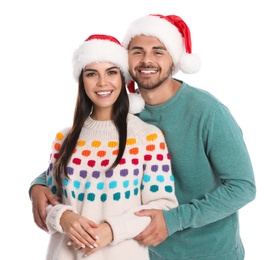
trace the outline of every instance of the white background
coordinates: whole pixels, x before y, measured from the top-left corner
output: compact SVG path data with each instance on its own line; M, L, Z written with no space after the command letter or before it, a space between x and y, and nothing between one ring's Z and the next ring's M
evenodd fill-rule
M196 87L204 89L212 93L228 106L243 130L245 138L254 167L257 185L257 196L255 200L240 210L241 234L246 252L246 260L268 260L277 259L276 244L276 160L276 132L276 85L276 69L277 52L276 27L277 21L275 1L235 0L231 1L213 0L192 1L178 0L104 1L84 0L12 1L0 2L0 91L1 147L0 151L1 165L1 202L0 227L2 255L6 255L5 259L18 259L39 260L44 258L49 236L34 224L28 194L29 185L36 176L46 169L52 141L56 132L72 122L77 86L71 74L71 60L73 51L91 34L97 33L112 34L121 40L130 22L141 16L153 13L166 15L173 14L181 16L187 23L191 30L193 52L200 54L202 61L202 70L194 75L176 74L179 78Z

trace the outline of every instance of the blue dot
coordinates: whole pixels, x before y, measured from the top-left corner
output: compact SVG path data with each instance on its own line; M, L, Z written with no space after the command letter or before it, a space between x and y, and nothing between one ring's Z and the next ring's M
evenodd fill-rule
M51 189L52 193L55 194L57 193L57 187L55 186L54 185Z
M165 191L171 193L173 192L173 187L171 186L165 186Z
M125 198L128 199L130 198L130 191L126 191L125 194Z
M86 182L85 185L85 189L89 189L91 185L91 182Z
M97 184L97 189L99 190L103 190L104 186L104 184L105 183L101 182Z
M156 185L152 185L150 188L150 191L153 192L157 192L159 189L160 188Z
M113 195L113 199L116 201L119 201L121 196L120 197L120 192L118 192Z
M81 188L80 187L80 182L76 180L75 180L73 184L73 186L77 189Z
M94 193L90 193L87 195L87 199L90 201L94 201L95 199L95 194Z
M129 181L127 180L123 182L123 187L125 188L129 187Z
M100 198L102 202L105 202L107 199L107 195L106 194L102 194Z
M50 186L52 185L53 178L54 177L50 176L47 181L47 185Z
M145 174L143 178L144 180L144 182L149 182L151 178L151 176L147 174Z
M84 193L80 193L78 196L78 200L81 201L85 200L84 199Z
M109 188L112 189L113 189L117 187L117 181L112 181L111 183L110 181Z
M138 185L138 179L135 179L133 183L135 187L136 186Z
M69 182L70 181L66 178L63 179L64 186L68 186Z
M164 182L164 176L160 175L159 174L156 178L158 182Z

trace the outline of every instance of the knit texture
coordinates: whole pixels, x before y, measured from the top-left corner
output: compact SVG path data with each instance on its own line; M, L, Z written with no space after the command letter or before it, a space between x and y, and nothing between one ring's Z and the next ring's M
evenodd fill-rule
M175 180L176 193L179 203L178 207L164 212L167 225L170 236L162 243L156 247L150 247L151 253L151 260L181 260L186 259L209 260L242 260L244 256L244 250L239 231L238 210L254 199L256 190L253 171L249 155L243 139L242 131L226 106L206 91L195 88L183 83L173 97L163 104L158 106L152 106L146 105L145 109L140 113L140 118L147 122L158 126L165 134L172 161L172 170Z
M47 223L48 229L52 234L49 246L47 258L52 260L57 259L63 260L82 259L83 255L67 245L67 240L59 223L62 211L70 205L71 209L98 223L106 221L110 224L113 230L114 239L111 244L93 254L85 259L101 260L106 259L116 259L125 260L136 259L140 260L149 259L147 247L140 245L132 238L144 230L150 221L150 217L136 217L133 212L147 208L170 209L178 205L174 191L174 181L171 169L170 158L163 134L157 127L147 124L134 115L128 114L128 133L127 142L124 154L118 166L112 170L107 170L115 159L118 152L118 133L112 121L96 121L88 117L81 131L76 147L68 165L69 178L63 178L63 188L58 187L54 177L53 166L62 143L69 131L68 127L57 134L52 147L52 152L49 167L46 176L47 185L57 197L61 197L63 205L52 206L48 207Z

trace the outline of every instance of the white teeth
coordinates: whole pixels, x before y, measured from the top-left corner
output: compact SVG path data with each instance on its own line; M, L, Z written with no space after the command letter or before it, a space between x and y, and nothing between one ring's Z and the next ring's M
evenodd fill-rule
M103 96L111 94L111 91L103 91L101 92L97 92L97 94Z
M152 74L157 72L155 71L141 71L141 73L148 74Z

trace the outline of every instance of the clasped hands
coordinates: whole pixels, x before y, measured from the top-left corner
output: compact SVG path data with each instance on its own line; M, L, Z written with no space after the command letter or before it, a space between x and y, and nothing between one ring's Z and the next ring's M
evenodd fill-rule
M65 211L62 215L61 220L60 218L60 223L64 231L70 239L67 246L75 246L76 249L88 256L109 244L113 239L113 235L112 230L109 224L105 222L98 224L78 214L71 211Z
M69 246L75 246L76 249L88 256L112 242L113 238L113 233L111 228L109 224L105 222L98 224L78 214L71 211L67 211L63 213L61 218L60 223L64 231L70 239L68 243ZM140 216L151 216L151 222L146 229L134 238L136 240L140 243L149 246L156 246L166 239L168 233L166 225L164 219L163 214L161 210L142 210L133 214Z

